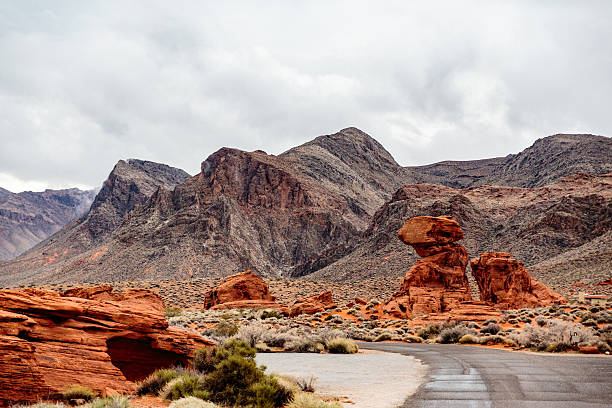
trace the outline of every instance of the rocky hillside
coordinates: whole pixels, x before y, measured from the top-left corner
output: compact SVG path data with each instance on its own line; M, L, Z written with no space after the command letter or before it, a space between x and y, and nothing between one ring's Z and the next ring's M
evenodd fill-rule
M75 188L60 190L46 190L42 192L24 192L16 194L0 188L0 260L8 260L13 258L37 244L59 230L65 225L84 214L89 208L95 195L95 191L83 191Z
M348 128L334 134L322 136L277 156L260 151L249 152L223 147L201 163L201 173L189 179L187 173L159 164L132 160L118 163L96 198L88 214L16 260L0 265L0 285L93 281L221 277L249 268L267 277L312 275L313 279L348 279L405 274L405 266L415 262L409 249L396 247L395 233L405 219L419 215L451 215L463 225L466 233L465 247L473 254L489 251L507 251L529 266L560 264L566 251L573 262L580 265L580 246L591 254L599 254L607 244L600 239L610 228L609 178L582 174L559 180L580 169L599 174L610 171L610 138L586 135L557 135L542 139L523 152L506 157L464 162L443 162L428 166L402 168L375 139L355 128ZM496 181L517 186L479 186ZM601 263L590 261L596 269Z
M391 194L395 187L402 184L401 176L404 171L374 139L356 129L349 128L335 134L321 137L278 156L269 155L262 151L246 152L235 149L224 148L211 155L201 164L201 173L177 185L174 190L158 189L146 203L130 212L123 224L111 233L111 239L89 247L86 251L71 251L36 269L17 267L17 262L8 266L13 269L8 278L27 282L62 281L78 279L97 280L153 279L166 277L219 276L249 268L265 276L293 275L297 276L311 273L347 254L366 228L375 211ZM91 219L98 202L110 203L103 188L86 219ZM126 203L126 196L120 195L117 202ZM113 184L108 180L105 187Z
M108 240L113 232L123 221L129 212L146 201L159 187L170 188L189 177L189 173L166 165L142 160L128 159L117 163L95 198L90 197L86 207L82 209L81 214L89 208L88 212L58 231L61 225L56 228L57 233L37 245L16 259L0 265L0 271L6 276L2 279L11 281L21 272L29 276L36 276L39 272L62 261L80 262L72 258L96 248ZM94 253L91 258L95 260L98 255Z
M586 134L558 134L537 140L532 146L517 154L511 154L504 158L498 158L468 161L446 161L425 166L409 167L407 169L418 175L415 181L449 186L459 188L489 184L494 185L526 187L539 187L553 183L564 177L581 172L597 175L612 173L612 138Z
M462 225L464 233L463 245L472 257L484 252L504 250L526 265L537 278L552 286L583 280L598 282L610 276L610 270L607 266L612 245L605 238L612 229L612 175L596 176L581 173L563 179L551 185L537 188L486 186L458 189L436 185L422 184L404 185L376 213L362 243L350 254L311 275L311 279L354 280L392 274L402 274L417 258L416 254L397 239L397 233L404 220L421 215L450 215ZM588 274L581 271L580 259L587 261L591 266ZM564 264L564 269L556 269L560 264ZM571 259L575 262L571 265L566 259Z

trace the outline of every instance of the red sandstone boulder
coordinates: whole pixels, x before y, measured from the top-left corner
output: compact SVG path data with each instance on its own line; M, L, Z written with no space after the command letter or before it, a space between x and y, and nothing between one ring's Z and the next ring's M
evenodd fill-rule
M407 221L398 233L399 238L405 243L410 244L422 258L408 271L403 281L401 288L384 306L384 312L396 318L406 318L411 315L417 315L446 312L456 307L459 303L472 300L465 271L469 259L465 248L452 242L463 238L463 233L458 223L447 215L440 217L416 217Z
M566 299L531 277L524 266L505 252L490 252L482 254L477 258L471 260L472 273L479 287L481 300L489 301L504 309L517 309L525 307L535 307L567 303Z
M596 286L607 286L612 285L612 278L610 278L610 279L602 281L596 284Z
M82 384L102 393L114 391L123 393L132 391L136 380L142 379L158 368L171 366L178 363L186 364L197 348L213 345L195 333L168 327L163 311L163 301L152 292L143 290L131 290L121 293L113 293L110 287L87 289L74 289L61 295L55 292L37 289L0 290L0 406L7 406L15 402L34 402L43 398L56 398L64 387L71 384Z
M313 314L324 311L331 308L335 308L337 306L333 299L333 295L331 291L325 291L318 294L311 296L298 299L291 306L289 315L292 317L302 314Z
M204 301L204 308L209 309L253 308L279 308L280 306L275 301L275 297L269 294L269 285L260 277L249 270L246 271L232 275L224 279L221 283L206 294Z

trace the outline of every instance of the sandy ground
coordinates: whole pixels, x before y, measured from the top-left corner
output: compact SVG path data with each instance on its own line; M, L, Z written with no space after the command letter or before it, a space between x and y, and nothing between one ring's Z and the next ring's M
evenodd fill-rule
M343 402L345 407L360 408L394 408L400 406L410 395L414 394L424 380L427 371L426 366L414 358L394 353L376 353L369 352L350 355L320 354L304 353L282 353L258 354L256 358L257 362L267 367L267 372L298 377L316 376L315 391L320 394L332 395L340 398Z

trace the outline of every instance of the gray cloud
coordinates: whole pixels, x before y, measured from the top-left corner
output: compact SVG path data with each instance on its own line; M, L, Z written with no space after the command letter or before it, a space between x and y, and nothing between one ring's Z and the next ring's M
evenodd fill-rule
M39 2L3 2L0 9L0 186L15 190L50 187L99 185L119 158L135 157L163 162L197 173L201 161L222 146L279 153L308 139L354 125L378 139L402 165L415 165L450 159L471 159L498 156L522 150L539 137L562 132L582 132L611 135L612 55L612 9L607 1L423 2L282 2Z

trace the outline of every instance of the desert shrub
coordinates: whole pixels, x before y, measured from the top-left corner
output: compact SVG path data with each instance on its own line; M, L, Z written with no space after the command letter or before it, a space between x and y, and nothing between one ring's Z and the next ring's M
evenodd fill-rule
M515 341L521 346L543 351L550 345L554 343L565 344L573 348L580 343L592 343L595 339L594 332L581 324L555 319L549 321L546 327L540 327L529 324L524 327L522 332L518 334L512 334L511 339Z
M342 408L342 404L336 401L332 402L326 402L312 394L304 393L298 393L295 397L287 406L287 408Z
M539 317L536 317L535 321L538 326L542 327L546 326L549 320L546 318L542 316L537 316Z
M468 328L462 324L442 329L439 335L439 342L445 344L453 343L457 343L461 338L467 334L476 335L475 330Z
M295 338L285 343L284 348L285 351L298 352L317 352L317 343L309 338Z
M582 322L583 325L586 326L596 326L597 324L597 322L593 319L592 318Z
M508 340L502 336L498 335L487 335L489 336L484 336L480 338L479 343L483 345L492 344L505 344Z
M313 375L309 375L311 376L303 377L289 377L291 381L293 381L301 391L308 392L314 392L315 390L315 384L317 380L317 377Z
M404 341L405 341L409 343L422 343L423 341L423 339L421 337L412 335L408 335L404 337Z
M32 405L13 405L12 408L67 408L65 407L67 406L62 403L39 402Z
M343 331L335 328L333 329L321 329L317 330L314 334L314 340L324 344L328 341L332 339L339 338L346 338L346 333Z
M240 326L236 335L235 336L238 340L242 340L250 346L253 347L263 338L264 334L267 330L264 326L260 325L250 324L252 325L246 325Z
M165 309L165 314L166 318L178 317L178 316L182 315L182 309L178 307L169 307Z
M219 406L209 401L204 401L201 399L194 397L184 397L171 403L168 408L219 408Z
M386 330L374 338L373 342L378 342L392 340L399 340L399 337L395 335L396 334L390 331Z
M562 352L573 349L573 347L566 343L559 343L555 342L548 345L545 349L546 352Z
M422 338L424 339L428 339L433 338L439 335L441 327L437 324L430 324L423 328L418 329L417 331L417 335Z
M519 323L517 319L515 318L511 318L507 320L508 323L513 325L517 325Z
M493 318L489 318L491 319L488 319L483 322L483 326L485 326L491 323L497 323L497 319Z
M232 405L243 405L251 401L253 396L250 387L264 378L263 373L252 359L248 359L238 355L230 355L228 358L220 362L215 368L206 378L205 385L205 389L210 392L211 398L214 402Z
M141 381L137 382L136 387L136 393L140 396L150 394L158 394L165 385L172 380L178 377L179 374L173 369L159 369L152 373L148 377Z
M292 389L276 379L275 377L266 375L261 380L250 387L250 391L252 395L252 402L256 408L271 408L283 406L293 398L294 393Z
M344 338L338 337L333 339L328 340L325 344L326 349L331 353L336 354L353 354L358 351L358 347L353 340Z
M601 353L612 352L612 347L606 342L602 341L598 341L593 344L593 345L597 347Z
M236 355L247 359L254 360L256 353L256 349L252 347L244 341L237 339L229 339L222 347L204 348L197 350L192 361L192 366L194 369L203 373L207 373L213 371L218 364L232 355Z
M608 313L607 311L599 311L594 317L594 318L597 322L598 323L612 323L612 313Z
M484 326L480 329L480 333L485 334L490 334L494 335L500 332L501 328L498 324L494 323L490 323L485 326Z
M160 399L172 401L191 396L205 400L210 399L210 393L205 390L205 377L199 373L193 372L187 372L172 380L166 384L159 394Z
M461 344L476 344L480 341L479 340L476 336L470 334L466 334L460 338L458 342Z
M116 395L117 396L113 396L102 398L98 398L93 401L89 406L89 408L129 408L130 406L128 398L124 396L120 396Z
M89 387L77 384L73 384L64 388L62 392L63 398L68 401L76 400L81 399L88 402L96 398L98 394Z
M238 332L239 328L235 323L227 319L222 319L216 326L214 330L214 335L218 337L230 337L234 335Z
M261 314L260 319L264 320L267 319L271 318L282 319L283 317L284 316L280 313L274 310L264 310Z

